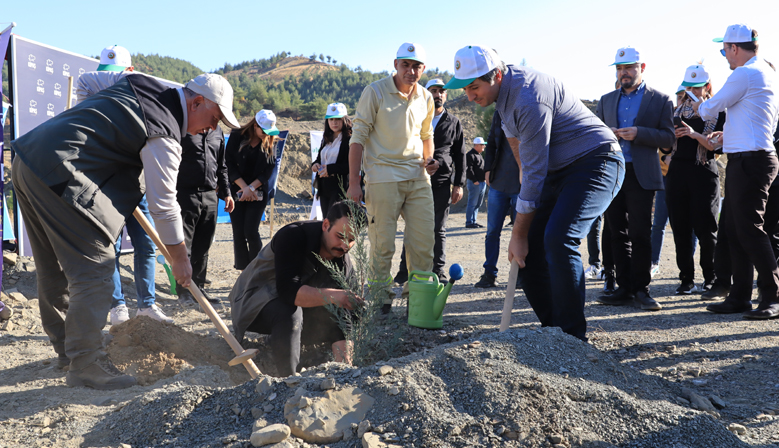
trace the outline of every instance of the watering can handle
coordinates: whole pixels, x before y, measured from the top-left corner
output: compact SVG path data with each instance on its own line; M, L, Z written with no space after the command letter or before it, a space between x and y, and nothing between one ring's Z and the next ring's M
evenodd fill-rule
M422 279L429 280L434 283L438 283L438 276L432 272L420 271L415 270L410 272L410 274L409 278L412 279L416 276L418 278Z

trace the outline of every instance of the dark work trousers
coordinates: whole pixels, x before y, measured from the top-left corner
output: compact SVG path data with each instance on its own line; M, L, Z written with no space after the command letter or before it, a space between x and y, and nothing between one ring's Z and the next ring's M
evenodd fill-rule
M601 248L603 268L604 271L609 273L616 278L614 260L612 246L612 235L606 214L604 214L602 218L603 224L603 232L601 238Z
M284 377L292 375L297 371L300 360L301 344L311 344L325 342L332 343L346 339L343 333L333 318L332 314L323 306L308 308L302 308L288 303L280 299L274 299L264 306L255 320L248 326L247 330L261 334L270 334L269 342L274 362L280 376Z
M651 240L652 208L655 192L641 187L635 174L632 163L627 163L624 183L620 191L614 199L606 212L608 224L611 232L613 260L616 266L616 279L620 288L625 288L632 293L643 291L648 293L651 276Z
M727 226L724 225L727 219L728 209L727 201L723 201L722 209L720 215L720 224L715 252L714 264L716 275L716 283L730 289L732 273ZM767 233L771 242L771 247L779 265L779 175L777 175L769 190L769 197L766 205L765 222L764 229L774 229ZM761 280L758 276L758 284Z
M218 210L218 198L215 190L199 191L192 189L182 189L177 192L177 201L180 205L186 246L192 269L192 280L198 287L202 289L206 279L208 263L208 255L216 229ZM184 290L181 286L177 284L177 290Z
M695 281L693 230L701 246L700 264L705 281L710 282L715 280L714 258L718 232L717 215L719 208L720 188L718 167L715 160L709 160L706 165L696 164L696 160L684 160L673 158L669 167L667 179L666 201L675 244L677 265L680 271L679 278L683 283Z
M733 281L729 298L739 302L747 302L751 299L753 275L753 265L761 279L760 289L765 304L775 302L779 293L779 271L769 237L764 228L766 213L766 205L769 195L769 188L776 177L779 166L775 151L751 151L743 153L728 154L727 177L725 198L729 211L726 222L729 244Z
M233 232L234 258L234 267L239 270L243 270L257 255L262 247L262 243L259 233L259 226L267 203L266 199L259 201L236 201L234 210L230 215Z
M448 218L451 202L451 184L447 182L445 185L432 187L434 206L434 238L435 236L434 247L433 274L445 273L446 249L446 223ZM401 254L401 259L399 268L399 272L407 271L405 248L405 244Z

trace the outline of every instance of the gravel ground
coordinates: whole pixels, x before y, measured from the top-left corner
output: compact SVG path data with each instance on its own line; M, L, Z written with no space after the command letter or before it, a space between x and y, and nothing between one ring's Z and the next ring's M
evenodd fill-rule
M285 423L282 413L284 403L301 385L315 395L322 378L334 377L338 388L355 384L377 400L368 417L376 433L400 446L698 447L779 446L779 334L777 321L750 321L708 313L698 295L673 296L678 281L669 229L659 275L652 281L652 295L665 307L660 312L647 312L628 307L605 307L593 302L603 283L589 282L586 307L590 345L550 329L541 330L522 293L517 293L510 332L497 334L509 262L500 259L501 288L484 290L471 287L482 274L484 229L463 229L464 214L454 212L449 220L448 263L459 262L465 269L465 277L455 285L444 313L444 327L440 332L409 328L402 322L406 311L401 305L380 331L403 339L375 365L355 369L334 363L308 367L295 388L274 380L275 399L268 400L271 392L260 394L241 368L222 365L231 353L208 320L198 310L180 305L168 293L167 279L158 265L158 303L176 322L168 328L140 325L112 331L115 345L117 334L140 335L156 341L163 352L184 332L207 339L198 357L181 348L158 367L171 367L170 372L148 377L157 382L116 392L66 388L63 373L54 367L54 354L41 328L36 302L11 303L17 310L11 329L0 327L0 447L35 446L209 446L247 446L253 420L261 417L268 423ZM237 275L232 266L230 225L219 225L210 260L211 294L225 299ZM5 265L3 291L16 289L30 299L35 298L35 265L21 257L15 266ZM282 206L275 227L308 212L301 203ZM126 288L132 290L129 272L132 256L121 257ZM137 368L147 353L137 349L137 359L127 354L125 368ZM327 359L313 348L309 348L308 365ZM390 375L378 375L380 362L395 367ZM328 445L334 447L361 446L357 439ZM702 412L699 396L718 406ZM261 369L267 366L267 352L256 359ZM229 304L218 310L229 324ZM129 305L134 316L134 291L128 291ZM305 446L300 439L291 438L287 446ZM270 230L263 224L260 232L266 242ZM263 348L263 338L255 337L250 343ZM502 238L503 249L509 240L507 231Z

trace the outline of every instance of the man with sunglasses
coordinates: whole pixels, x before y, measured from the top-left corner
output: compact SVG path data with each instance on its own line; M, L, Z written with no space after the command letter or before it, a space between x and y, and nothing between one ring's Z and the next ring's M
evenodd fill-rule
M773 142L779 108L779 97L776 92L778 79L776 73L766 61L757 57L758 49L757 32L744 23L728 26L724 37L713 40L723 43L722 53L733 71L721 89L705 103L693 103L693 107L704 120L715 119L720 111L728 110L722 136L723 151L728 157L724 208L728 209L723 225L728 235L733 280L730 292L724 302L708 306L707 310L718 313L742 313L746 319L770 319L779 317L779 269L767 234L763 227L768 191L779 170L779 164ZM756 310L752 310L751 300L753 273L753 265L760 278L761 302Z

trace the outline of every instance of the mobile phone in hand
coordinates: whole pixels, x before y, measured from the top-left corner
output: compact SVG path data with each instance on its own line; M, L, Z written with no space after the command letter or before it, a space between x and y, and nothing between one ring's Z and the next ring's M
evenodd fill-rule
M699 100L691 91L687 90L688 91L685 91L687 95L691 99L695 102L699 102Z
M683 126L682 125L682 121L681 117L676 116L674 117L673 118L673 123L675 128Z

